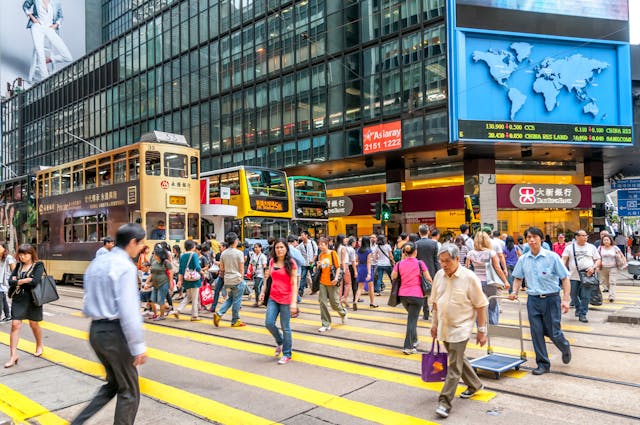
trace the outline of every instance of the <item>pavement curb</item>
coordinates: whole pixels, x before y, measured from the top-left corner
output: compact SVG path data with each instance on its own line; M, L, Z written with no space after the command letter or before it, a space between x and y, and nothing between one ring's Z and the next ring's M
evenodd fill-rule
M622 309L608 316L607 322L623 323L632 324L640 324L640 304L635 306Z

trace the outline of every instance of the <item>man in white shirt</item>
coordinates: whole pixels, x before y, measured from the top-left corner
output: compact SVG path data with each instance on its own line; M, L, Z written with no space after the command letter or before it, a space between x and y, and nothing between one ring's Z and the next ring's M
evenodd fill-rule
M571 292L571 301L576 309L575 315L579 318L579 322L588 323L587 314L592 290L596 287L581 281L580 272L588 277L592 276L600 269L601 263L601 258L597 248L594 245L587 242L588 235L585 230L581 229L576 232L574 242L567 245L562 256L563 261L565 265L570 272Z
M144 247L145 232L139 224L130 223L122 226L118 229L114 248L109 253L96 257L84 273L84 315L92 319L90 330L89 341L97 356L107 372L107 383L102 386L92 401L70 424L75 425L83 424L109 402L113 397L117 396L114 424L134 424L140 399L137 366L146 362L146 347L143 339L142 320L139 310L139 303L137 269L132 260Z
M461 236L462 236L466 246L469 251L474 250L473 239L470 235L470 228L467 224L463 224L461 225L460 226Z
M506 261L504 253L505 243L500 237L500 231L494 230L491 234L491 242L492 248L498 255L501 267L506 276L508 272L506 265Z

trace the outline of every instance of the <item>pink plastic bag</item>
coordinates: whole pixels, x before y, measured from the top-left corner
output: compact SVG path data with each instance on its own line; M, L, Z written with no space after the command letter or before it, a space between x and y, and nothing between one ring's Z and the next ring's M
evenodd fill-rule
M213 302L213 291L210 284L209 283L205 283L200 287L199 292L201 303L204 306L208 306L212 304Z
M433 351L437 340L434 338L432 343L431 352L422 354L422 380L426 382L440 382L445 381L447 373L448 363L448 354L445 352L440 353L440 345L438 340L437 345L437 353Z

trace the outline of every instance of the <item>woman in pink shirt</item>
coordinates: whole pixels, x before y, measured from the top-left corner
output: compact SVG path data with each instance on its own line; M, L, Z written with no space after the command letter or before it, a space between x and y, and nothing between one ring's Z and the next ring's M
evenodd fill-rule
M400 285L398 295L400 301L408 313L403 353L408 355L417 353L418 338L417 335L417 322L427 294L423 294L421 283L421 273L430 283L432 279L424 262L417 259L417 252L416 245L412 242L407 242L403 247L404 259L396 264L390 277L394 279L400 276Z

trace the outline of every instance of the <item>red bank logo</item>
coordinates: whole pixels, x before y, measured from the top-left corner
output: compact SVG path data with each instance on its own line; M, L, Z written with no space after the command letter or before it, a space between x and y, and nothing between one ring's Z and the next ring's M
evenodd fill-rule
M169 187L169 182L165 180L161 181L160 185L162 189L168 189Z
M535 193L535 188L533 187L521 187L519 190L519 199L520 203L525 204L535 204L536 200Z

